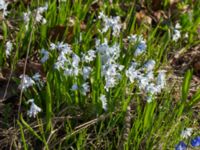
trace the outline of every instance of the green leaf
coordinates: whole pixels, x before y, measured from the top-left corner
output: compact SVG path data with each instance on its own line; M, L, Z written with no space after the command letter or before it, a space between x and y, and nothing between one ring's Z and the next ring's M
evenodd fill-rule
M93 92L95 93L93 99L93 103L96 103L98 100L100 93L101 88L100 90L101 80L101 59L100 54L98 54L96 60L96 69L95 76L94 87L94 91Z
M28 149L27 146L24 134L23 128L20 122L17 120L17 124L18 124L20 128L21 138L22 141L24 146L24 150L27 150Z
M23 118L21 114L20 116L20 119L23 125L35 136L41 141L43 142L43 139L33 130L34 129L30 127Z
M185 102L188 96L189 88L192 76L192 71L190 70L188 70L185 75L182 87L182 102Z
M156 106L156 102L154 101L150 102L152 103L147 103L145 107L144 118L144 129L149 129L147 128L151 127L152 123L153 123L153 119L154 113Z
M3 35L5 41L7 39L8 31L6 23L3 21L2 23L3 31Z
M51 91L49 83L47 81L46 92L46 102L45 100L46 104L46 119L47 123L46 127L46 131L50 131L51 129L51 123L52 109L52 104Z

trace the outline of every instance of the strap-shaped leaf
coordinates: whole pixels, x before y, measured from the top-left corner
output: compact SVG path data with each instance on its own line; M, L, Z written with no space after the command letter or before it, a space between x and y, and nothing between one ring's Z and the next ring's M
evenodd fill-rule
M51 130L51 123L52 109L52 104L51 91L49 83L47 81L46 92L46 119L47 123L46 130L49 131Z
M185 102L188 96L189 89L192 76L192 71L190 70L188 70L185 75L184 78L183 84L182 87L182 102Z

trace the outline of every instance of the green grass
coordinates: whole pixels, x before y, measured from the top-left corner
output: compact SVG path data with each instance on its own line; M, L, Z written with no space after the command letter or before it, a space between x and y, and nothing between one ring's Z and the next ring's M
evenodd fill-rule
M152 103L147 103L145 99L145 94L140 91L136 82L130 83L126 76L125 71L121 71L121 79L117 85L108 91L105 90L105 79L101 75L102 68L103 66L100 53L97 53L95 60L89 63L80 63L80 67L86 65L93 68L89 79L90 91L86 95L82 94L80 90L72 91L71 88L75 82L80 87L85 81L80 73L77 77L66 76L61 69L60 71L54 69L54 65L60 52L50 50L50 43L57 43L58 41L70 44L73 52L79 56L91 49L95 49L95 39L100 39L102 43L106 37L110 47L115 43L119 43L121 52L117 62L128 69L133 60L139 63L141 67L148 60L153 58L156 62L154 73L158 75L157 71L169 65L169 57L171 53L175 53L184 48L188 49L191 47L200 43L198 36L197 29L200 24L200 5L199 1L193 2L189 0L185 0L180 5L189 5L193 14L181 13L178 15L179 20L174 20L173 17L169 18L168 23L159 22L152 26L142 22L138 25L136 19L136 7L135 2L124 1L124 9L121 1L113 1L113 5L106 1L101 4L90 0L60 1L58 8L55 0L48 1L48 10L42 15L47 19L47 24L36 23L33 14L27 32L25 29L25 24L23 20L23 12L27 12L28 7L22 3L16 4L10 4L10 14L1 23L0 29L2 29L4 39L0 41L0 68L10 67L15 73L17 61L25 58L28 64L31 60L36 61L42 57L41 52L42 47L50 52L49 59L42 65L44 72L44 77L46 81L43 87L36 85L23 92L20 98L18 114L9 120L8 115L3 115L3 119L8 126L0 127L3 130L7 130L13 126L16 131L17 139L12 139L13 141L1 147L15 149L19 149L19 143L22 149L121 149L174 149L175 145L182 139L187 143L190 141L182 138L180 134L183 129L191 126L195 131L191 138L196 135L200 135L199 124L199 115L194 108L200 100L200 89L188 100L188 97L193 71L189 69L184 75L182 87L177 91L168 80L165 88L158 95L154 97ZM98 19L98 15L102 11L109 16L120 16L121 22L126 28L121 31L119 37L113 37L110 30L105 33L101 33L97 30L102 29L102 21ZM146 40L147 48L146 52L138 57L133 56L136 46L127 42L127 35L136 34L143 35ZM30 106L25 103L33 97L35 102L42 110L35 118L29 118L26 113ZM183 36L176 42L172 41L172 37L173 27L176 21L180 22L182 34L188 33L189 36L187 40ZM9 39L14 43L14 47L10 57L6 58L5 49L5 44ZM29 8L32 11L39 6L44 6L45 1L31 1ZM106 96L108 106L107 111L103 110L102 103L99 98L102 93ZM10 104L5 104L7 108L3 113L12 113ZM169 1L165 0L163 10L169 10ZM21 79L13 75L12 80L19 84ZM35 73L25 68L25 74L33 75ZM14 21L14 28L10 29L8 21ZM175 98L174 91L180 93L181 96ZM58 27L55 34L50 31ZM167 70L169 77L173 70ZM150 1L146 1L149 5L150 8ZM127 108L131 109L129 113ZM84 30L81 25L85 26Z

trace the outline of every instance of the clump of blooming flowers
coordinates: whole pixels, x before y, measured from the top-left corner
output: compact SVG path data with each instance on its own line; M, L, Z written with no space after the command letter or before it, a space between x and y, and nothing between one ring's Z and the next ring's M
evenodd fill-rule
M183 130L182 129L181 136L182 138L187 139L191 137L193 132L193 128L187 128ZM194 147L200 147L200 136L197 136L193 138L192 139L190 142L191 146ZM187 145L184 141L180 141L175 147L175 150L187 150L188 144Z
M35 74L31 77L30 77L27 75L20 75L21 82L19 86L17 87L21 90L24 91L28 89L30 87L36 84L40 89L43 85L44 87L44 82L40 79L41 77L42 76L38 73L37 73ZM34 99L29 99L27 102L28 105L30 103L31 104L30 108L27 113L27 114L29 117L33 117L35 118L38 113L42 111L43 110L34 103Z
M102 12L101 11L98 17L98 18L103 20L103 24L104 28L100 31L103 33L107 32L110 28L112 31L112 35L116 37L118 37L120 33L120 31L122 27L120 22L120 18L119 16L113 17L112 16L110 17L107 16Z
M157 93L158 95L164 87L165 85L165 72L164 70L160 70L157 76L157 79L155 79L154 72L153 72L155 65L155 61L153 60L148 60L144 65L142 68L137 68L138 63L133 62L128 69L127 71L126 69L126 75L130 82L131 83L135 83L135 81L138 85L139 89L145 93L146 93L147 97L147 102L151 102L153 99L153 95L154 97Z
M166 76L166 71L164 70L158 70L157 73L157 79L154 72L156 63L155 60L151 59L147 61L146 62L141 68L140 62L138 65L138 62L132 62L129 67L125 72L128 79L129 79L130 83L137 83L138 86L140 90L141 91L145 94L146 94L147 99L146 97L147 102L152 102L152 101L154 97L155 96L160 93L165 86L166 82L165 80ZM136 44L136 49L134 52L134 56L137 57L142 54L145 53L147 47L146 42L142 36L140 35L131 35L127 37L130 43Z
M124 67L124 66L117 63L117 59L119 58L120 54L120 49L119 44L115 43L113 46L109 46L107 41L105 38L103 44L102 42L101 44L99 40L96 40L96 51L100 54L101 58L102 65L102 69L101 76L105 78L105 82L106 82L104 87L107 92L110 88L111 88L115 87L120 79L121 79L121 76L120 71L122 71Z
M102 40L96 39L95 42L95 47L85 52L81 52L80 56L73 51L71 47L68 43L59 42L55 43L50 43L50 46L49 50L42 49L41 53L42 55L41 62L44 63L48 60L51 54L56 51L58 55L56 60L54 64L54 69L62 72L64 76L74 77L74 82L71 88L71 91L75 91L79 90L82 95L86 96L90 89L89 79L92 72L95 68L91 67L91 62L93 62L98 55L101 61L101 79L104 84L104 88L105 92L109 92L109 90L117 86L122 77L122 74L124 71L126 76L129 80L130 84L137 83L140 90L142 92L146 95L147 102L151 102L155 96L161 92L165 85L165 70L160 70L155 73L155 68L156 62L152 59L148 60L141 68L140 62L132 62L129 67L125 71L125 68L122 64L118 63L121 54L121 50L120 45L116 42L110 44L106 38ZM120 22L120 18L116 17L108 17L101 12L98 18L103 20L104 26L101 33L106 33L110 27L113 35L114 36L118 36L121 28ZM136 46L132 56L136 58L146 52L147 47L146 40L140 35L129 35L128 38L130 44ZM101 101L103 110L107 110L107 100L105 94L100 94L99 100ZM82 81L77 83L77 78L82 76Z

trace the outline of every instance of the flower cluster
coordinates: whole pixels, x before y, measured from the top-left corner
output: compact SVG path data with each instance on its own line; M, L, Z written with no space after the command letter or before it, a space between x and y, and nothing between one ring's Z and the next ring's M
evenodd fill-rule
M89 63L93 61L96 57L96 52L94 50L90 50L85 53L87 54L82 53L82 59L81 59L83 63L86 62L84 63Z
M34 99L29 99L27 102L27 104L31 103L30 109L28 110L27 115L30 117L34 117L35 118L38 113L42 111L43 110L34 103Z
M79 74L80 73L79 68L80 57L72 51L69 45L65 43L65 44L61 42L61 43L56 44L52 43L51 44L51 48L49 49L53 50L57 49L59 51L59 55L56 62L54 66L55 69L59 70L63 70L65 74L65 75L70 76L72 76L77 77Z
M104 78L105 76L105 82L106 80L105 86L105 90L108 91L110 87L111 88L112 88L116 86L118 82L121 77L120 71L122 71L124 67L124 66L117 63L116 64L118 57L119 59L120 53L120 48L118 44L116 42L113 46L109 46L107 41L108 40L104 39L104 43L100 43L100 42L98 39L96 42L96 51L100 54L102 62L102 71L101 73Z
M41 7L39 7L33 11L34 13L33 15L36 22L37 23L47 24L46 23L47 21L46 20L43 16L42 14L46 11L47 11L48 7L48 5L46 2L45 6ZM29 25L30 19L32 14L30 10L27 10L29 11L23 13L24 23L25 21L26 27L25 25L27 31Z
M178 22L175 26L174 32L172 38L172 40L176 42L181 38L181 34L180 29L181 27L179 23Z
M23 91L32 86L35 84L39 86L44 86L43 85L43 83L41 79L40 80L41 75L39 73L35 73L37 74L34 74L32 78L27 75L20 75L21 82L19 86L18 87L19 89ZM41 82L41 85L40 84Z
M32 86L36 83L35 82L32 78L27 75L20 75L21 82L18 88L21 90L23 90L23 91Z
M196 136L198 137L193 138L190 143L192 146L193 147L200 147L200 136ZM187 150L187 145L182 141L181 141L176 145L175 149L178 150Z
M104 33L108 31L110 29L112 29L112 35L116 37L118 37L120 33L121 26L120 22L120 18L119 16L115 17L109 17L107 16L102 12L101 11L98 17L98 18L103 20L104 24L104 27L101 32Z
M41 58L41 62L43 63L47 61L51 52L56 50L59 53L56 61L54 64L54 68L64 73L64 75L74 77L76 78L77 76L82 75L83 79L85 82L78 86L75 82L72 86L71 90L74 91L75 91L79 89L82 94L85 95L89 92L90 88L89 83L85 80L89 79L92 69L90 66L90 62L91 62L95 59L96 55L96 53L94 50L90 50L85 53L81 53L82 56L80 57L75 53L72 50L70 45L66 43L60 42L55 43L51 43L50 46L50 51L49 51L42 49L41 54L42 52L43 57ZM79 64L83 63L82 64L82 65Z
M138 68L138 64L134 62L131 65L126 71L126 75L128 79L129 79L131 83L134 83L136 81L140 90L147 94L147 102L151 102L153 98L153 96L161 92L165 85L165 72L164 70L160 70L157 77L157 80L155 80L154 73L155 62L154 60L150 60L146 62L142 68Z
M136 57L140 55L145 52L147 47L146 42L141 35L132 35L128 36L128 39L130 43L136 44L137 48L136 46L136 49L134 53L135 58Z
M56 60L54 64L54 68L64 74L65 76L74 77L73 79L74 83L72 84L71 91L75 91L79 90L85 97L90 90L90 84L89 79L92 72L96 68L91 67L91 64L97 56L100 57L101 63L101 77L103 81L104 85L104 92L110 92L108 91L118 85L122 77L122 71L124 71L127 77L131 83L136 82L140 90L146 94L148 102L151 102L154 96L161 92L165 85L165 71L161 70L156 73L154 73L155 64L155 60L150 60L145 63L142 67L135 62L132 63L128 69L124 70L125 67L119 63L119 60L121 52L120 44L116 42L109 43L106 38L101 40L96 39L94 48L80 54L80 56L74 52L69 44L61 42L51 43L49 50L42 49L41 53L42 55L41 62L44 63L49 59L50 55L58 55ZM119 17L108 17L101 12L98 18L103 20L105 25L102 31L103 33L106 32L111 28L114 36L118 36L121 28L120 21ZM135 45L136 49L133 55L136 57L140 55L145 52L147 47L145 39L141 36L137 35L130 35L128 38L131 45ZM106 97L103 93L99 93L100 95L99 99L102 103L102 108L107 111L107 102ZM79 77L83 78L79 81ZM154 74L157 74L156 77Z

